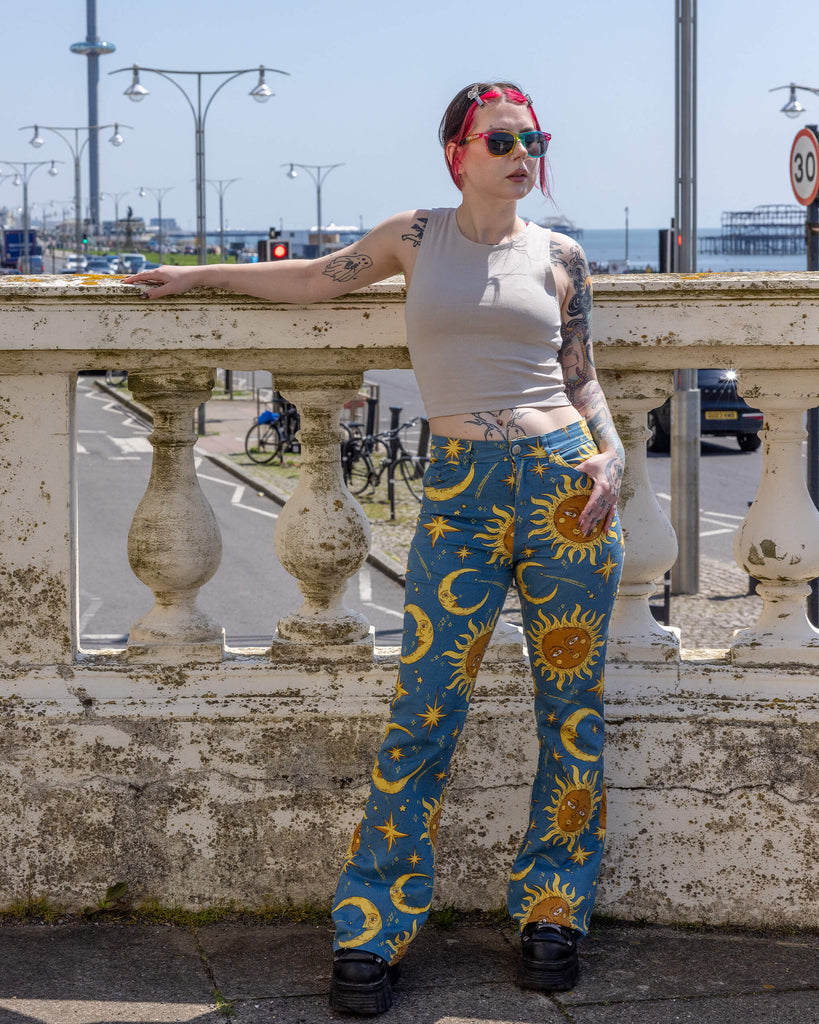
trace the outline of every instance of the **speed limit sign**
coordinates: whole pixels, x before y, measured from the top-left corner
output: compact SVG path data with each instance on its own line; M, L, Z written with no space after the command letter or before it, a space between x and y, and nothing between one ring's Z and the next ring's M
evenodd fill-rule
M790 172L792 188L796 198L800 204L807 206L814 202L819 191L819 143L813 131L809 129L802 129L797 133L792 146L790 160Z

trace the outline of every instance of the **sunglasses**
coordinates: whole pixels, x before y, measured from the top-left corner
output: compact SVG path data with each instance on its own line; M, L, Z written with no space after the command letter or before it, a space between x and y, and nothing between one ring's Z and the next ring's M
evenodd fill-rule
M489 132L477 133L464 137L462 144L478 139L485 139L487 148L490 155L498 157L510 154L513 150L517 142L521 143L530 157L541 158L546 154L551 134L535 130L519 134L505 130L495 130Z

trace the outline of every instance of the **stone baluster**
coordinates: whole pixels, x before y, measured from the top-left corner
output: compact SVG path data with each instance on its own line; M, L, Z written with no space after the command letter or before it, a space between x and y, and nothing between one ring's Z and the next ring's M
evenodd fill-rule
M601 379L626 455L626 465L618 508L625 548L624 568L609 631L608 656L610 660L664 662L679 658L680 642L678 630L664 627L656 622L649 606L649 598L656 590L656 585L677 558L677 541L672 527L659 505L648 476L646 441L650 433L646 426L647 412L663 403L673 386L669 371L610 371L601 373Z
M370 528L365 514L344 484L340 459L340 415L343 404L355 396L361 385L361 373L340 374L275 375L275 385L284 396L298 407L301 421L299 436L302 457L298 485L277 519L274 536L276 552L284 568L296 579L305 601L298 610L280 619L271 654L274 660L293 661L373 662L373 632L366 618L343 605L343 597L351 577L363 566L370 548Z
M197 606L198 590L214 575L221 561L221 536L215 516L200 487L196 473L193 451L196 435L193 428L193 414L198 405L210 397L215 371L198 370L174 372L139 372L128 375L133 396L151 410L155 427L149 438L154 450L151 474L147 489L137 508L128 536L128 555L134 574L154 592L155 606L131 627L127 648L129 658L153 662L221 661L224 649L224 630Z
M738 389L745 399L764 413L762 474L757 495L734 540L734 557L743 570L759 581L757 592L764 600L760 618L754 626L736 631L730 654L737 664L775 664L786 662L819 665L819 632L809 623L805 609L810 580L819 575L819 516L807 489L802 459L805 410L815 405L819 386L819 370L803 370L791 372L783 370L742 372Z

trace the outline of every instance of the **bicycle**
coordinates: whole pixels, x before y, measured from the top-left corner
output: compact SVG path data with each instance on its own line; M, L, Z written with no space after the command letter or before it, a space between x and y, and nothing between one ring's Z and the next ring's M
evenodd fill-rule
M300 452L300 445L296 438L300 425L300 418L296 406L282 400L274 402L276 409L263 411L248 431L245 438L245 452L252 461L258 464L269 464L278 456L281 463L284 452Z
M123 370L106 370L106 383L111 386L123 386L127 381L127 371Z
M419 416L412 420L383 432L370 435L364 434L360 426L342 424L347 436L341 442L341 458L344 480L352 494L359 495L368 490L375 490L386 471L391 514L394 519L394 481L397 472L411 494L419 503L423 496L423 476L428 460L425 454L428 435L428 422ZM420 421L422 425L418 455L412 455L405 446L401 436Z

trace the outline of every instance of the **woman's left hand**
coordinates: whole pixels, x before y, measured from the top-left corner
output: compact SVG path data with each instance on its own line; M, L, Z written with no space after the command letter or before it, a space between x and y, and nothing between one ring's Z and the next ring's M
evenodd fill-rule
M604 524L602 532L606 532L611 527L614 517L622 479L623 463L619 455L612 451L605 451L595 455L574 467L588 476L594 485L586 505L580 516L579 525L584 538L589 536L602 520Z

